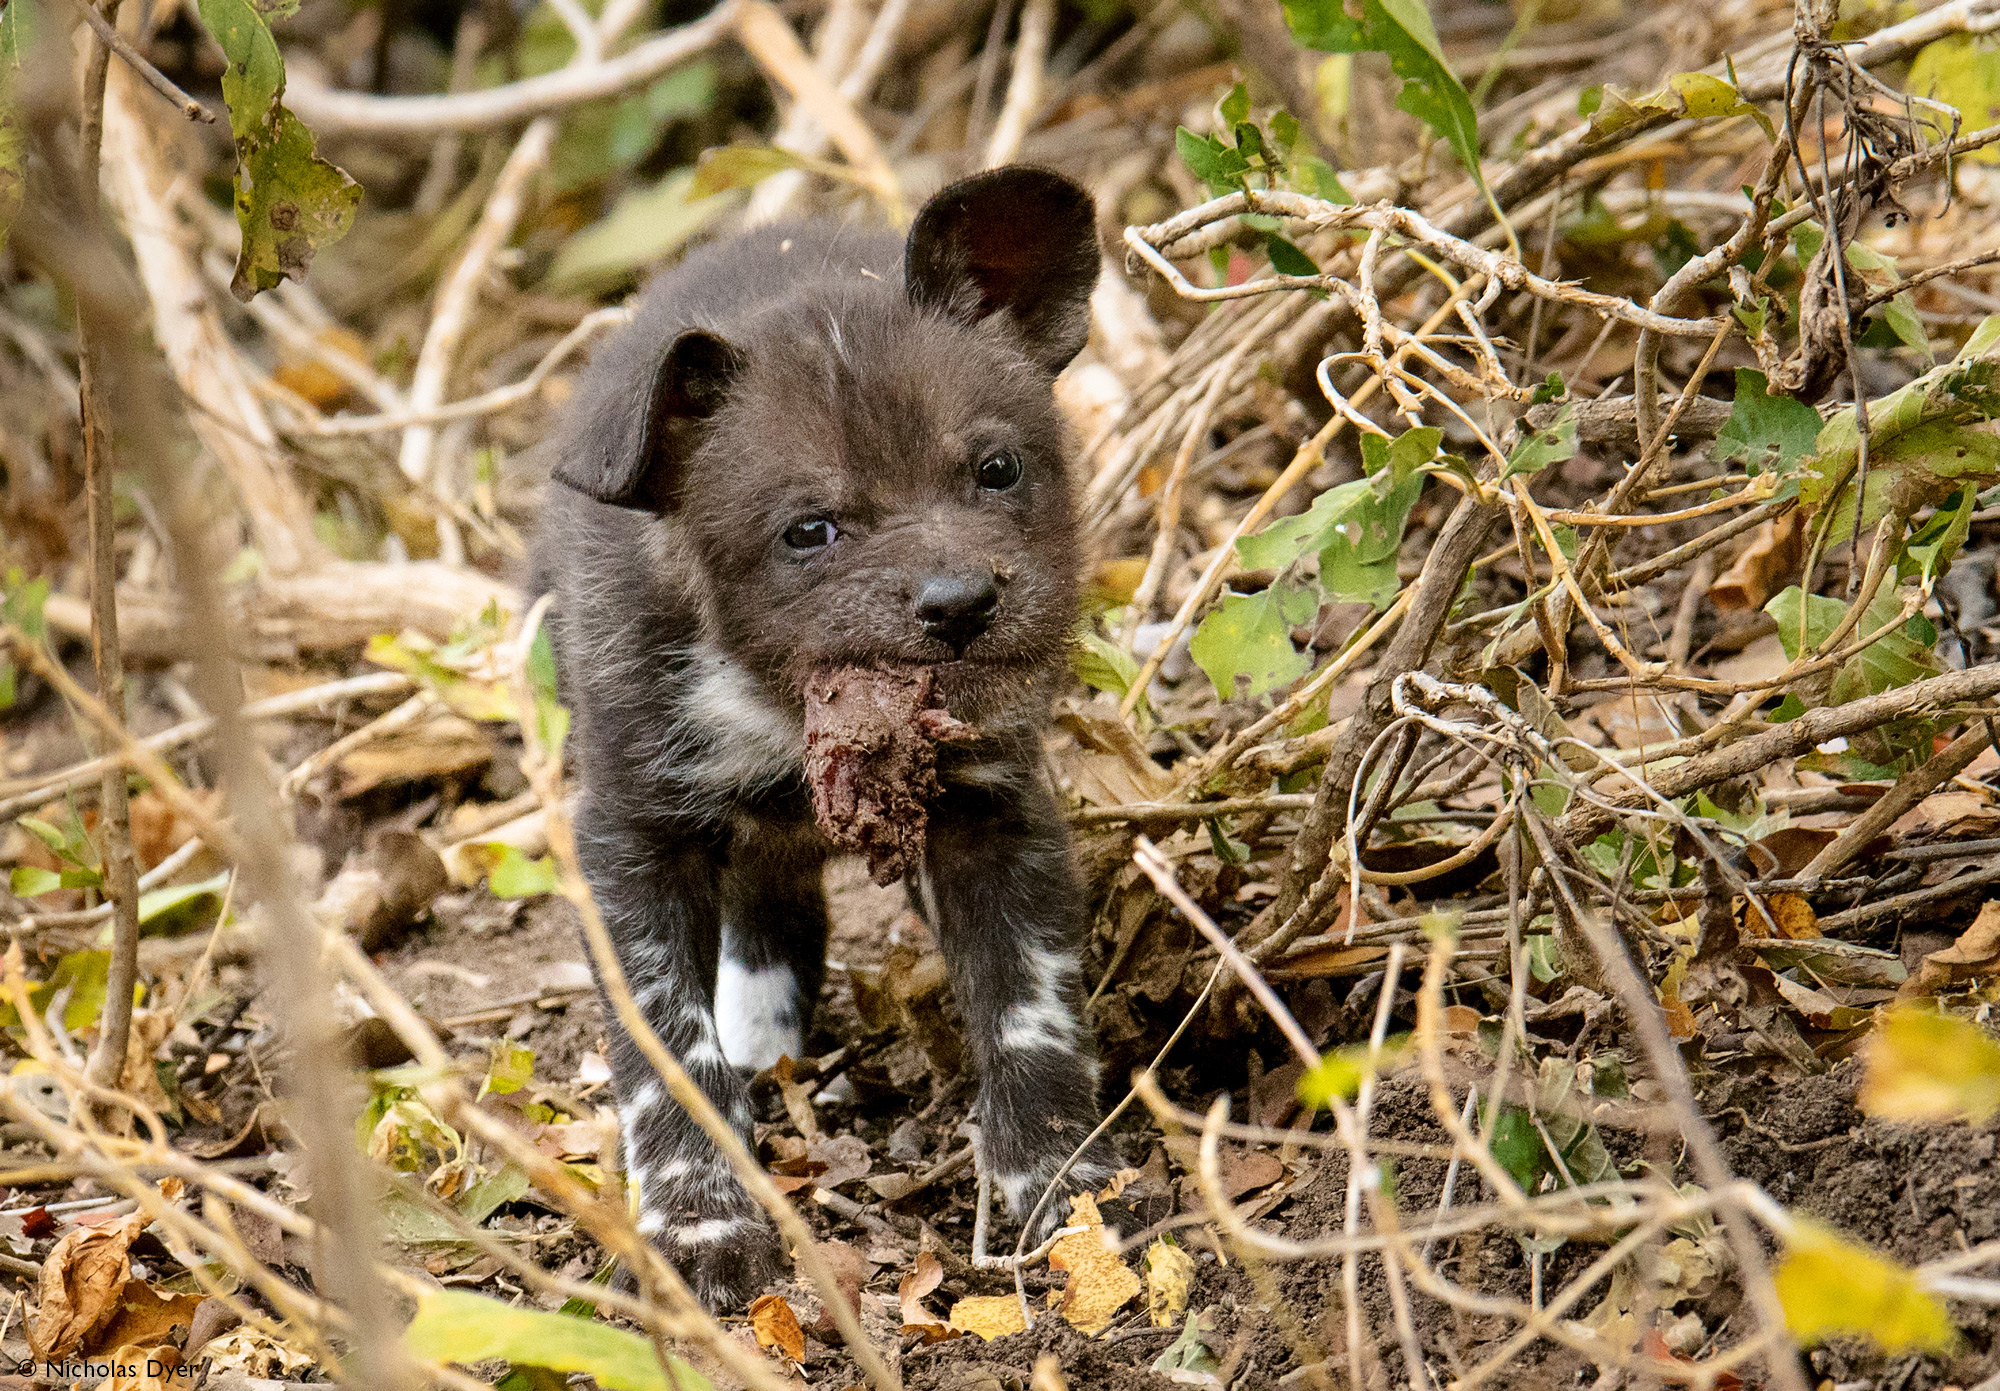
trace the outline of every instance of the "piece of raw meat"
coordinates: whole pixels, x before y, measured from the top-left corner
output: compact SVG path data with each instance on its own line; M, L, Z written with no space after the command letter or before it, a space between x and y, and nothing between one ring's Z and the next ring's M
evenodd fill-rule
M938 743L973 738L977 731L931 704L932 673L925 668L846 667L816 675L806 685L805 770L819 827L838 846L864 855L873 881L884 886L903 876L921 857L928 822L928 805L939 791L935 770Z

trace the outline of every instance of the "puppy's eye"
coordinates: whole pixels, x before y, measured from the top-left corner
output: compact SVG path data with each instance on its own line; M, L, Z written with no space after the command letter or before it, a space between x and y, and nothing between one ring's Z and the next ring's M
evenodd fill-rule
M1020 480L1023 473L1023 464L1018 454L1011 450L1001 450L985 458L978 466L976 473L978 485L983 489L991 491L1003 491L1013 488Z
M807 518L792 523L783 534L783 542L794 551L810 552L822 549L831 544L837 535L837 529L830 520L823 518Z

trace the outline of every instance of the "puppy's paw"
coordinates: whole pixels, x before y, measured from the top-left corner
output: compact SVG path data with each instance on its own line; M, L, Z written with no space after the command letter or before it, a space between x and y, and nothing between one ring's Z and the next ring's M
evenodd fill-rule
M1012 1217L1030 1223L1025 1249L1034 1249L1071 1220L1071 1196L1104 1188L1120 1167L1119 1155L1108 1145L1100 1143L1074 1164L1043 1202L1043 1195L1068 1155L1049 1157L1025 1172L999 1172L993 1177Z
M784 1246L775 1230L759 1214L715 1217L661 1230L653 1238L699 1301L715 1314L743 1308L786 1270Z

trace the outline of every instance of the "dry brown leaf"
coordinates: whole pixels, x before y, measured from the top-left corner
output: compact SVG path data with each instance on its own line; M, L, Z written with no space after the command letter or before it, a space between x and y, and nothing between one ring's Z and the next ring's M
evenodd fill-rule
M1284 1166L1277 1156L1267 1151L1232 1146L1220 1155L1219 1178L1222 1195L1232 1200L1276 1182L1284 1176Z
M1070 1277L1061 1294L1058 1308L1069 1323L1092 1336L1104 1330L1118 1310L1141 1292L1141 1279L1105 1244L1103 1222L1091 1193L1073 1195L1070 1225L1084 1228L1059 1239L1049 1253L1050 1268L1067 1271Z
M204 1303L204 1296L168 1293L164 1295L141 1280L128 1280L121 1291L113 1315L84 1348L86 1352L104 1348L151 1347L178 1340L174 1338L174 1329L186 1330L192 1327L196 1310Z
M233 1372L254 1378L281 1378L308 1371L315 1365L310 1358L280 1343L258 1330L250 1327L239 1327L210 1340L203 1349L203 1359L211 1363L211 1374Z
M1760 525L1732 565L1708 588L1707 597L1716 608L1725 612L1747 612L1760 609L1799 567L1803 557L1804 535L1801 524L1804 515L1796 509Z
M161 1346L120 1345L105 1358L112 1366L112 1375L101 1384L101 1391L178 1391L187 1384L178 1374L182 1359L179 1349L171 1345Z
M346 801L381 786L432 781L481 768L493 759L494 745L491 736L478 725L456 714L440 713L419 726L390 733L351 751L337 761L336 798Z
M1118 1170L1104 1188L1097 1191L1096 1198L1099 1202L1112 1201L1120 1197L1126 1188L1141 1177L1139 1170L1127 1167Z
M1195 1267L1193 1259L1185 1249L1158 1238L1147 1250L1144 1260L1148 1320L1156 1328L1173 1327L1178 1323L1187 1303Z
M1926 955L1916 975L1898 991L1904 997L1930 995L1955 985L1987 978L2000 979L2000 900L1984 904L1971 926L1949 947Z
M805 1353L804 1334L795 1312L781 1295L767 1294L752 1302L748 1311L751 1327L759 1346L777 1350L793 1363L801 1362Z
M955 1330L976 1335L986 1342L1027 1329L1026 1318L1019 1299L1013 1294L995 1296L970 1296L954 1302L948 1317L949 1326Z
M58 1360L76 1351L116 1315L121 1294L130 1275L129 1247L150 1220L142 1213L135 1213L104 1227L80 1228L60 1238L43 1263L39 1279L37 1308L28 1325L28 1340L37 1360Z
M924 1307L922 1300L937 1288L943 1277L943 1268L935 1253L927 1249L918 1251L909 1270L899 1283L898 1290L903 1334L923 1337L927 1343L956 1336L955 1331Z
M1753 938L1772 938L1774 924L1776 929L1775 937L1787 940L1807 940L1816 938L1820 935L1816 913L1804 896L1795 893L1782 892L1768 895L1764 901L1770 920L1740 899L1735 904L1743 934Z

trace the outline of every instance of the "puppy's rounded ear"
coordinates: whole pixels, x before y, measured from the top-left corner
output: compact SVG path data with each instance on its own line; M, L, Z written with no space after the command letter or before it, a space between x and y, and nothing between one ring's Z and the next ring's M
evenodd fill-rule
M603 503L664 513L675 507L686 462L698 444L705 422L720 408L743 365L743 355L725 339L706 330L691 329L680 334L658 360L644 384L619 378L595 403L582 403L576 417L581 432L552 470L555 479Z
M982 173L947 187L924 205L911 228L905 250L905 289L914 303L970 321L1005 312L1031 358L1052 373L1060 371L1082 349L1089 330L1089 297L1097 279L1100 256L1092 198L1084 189L1056 172L1017 164Z

